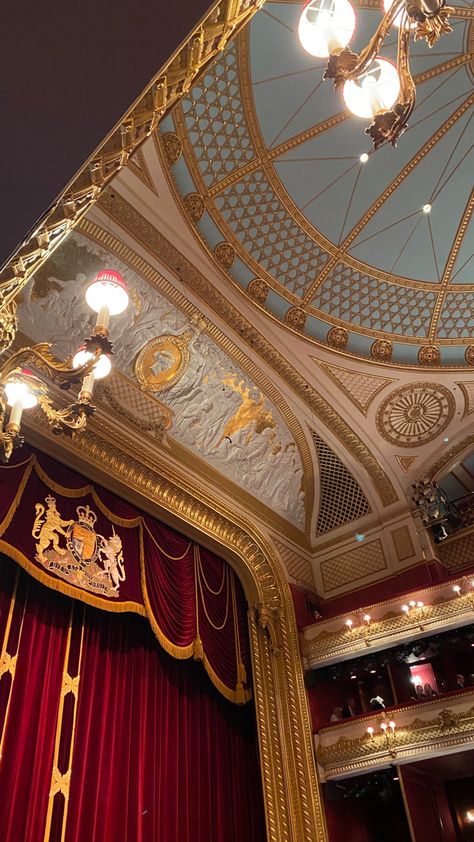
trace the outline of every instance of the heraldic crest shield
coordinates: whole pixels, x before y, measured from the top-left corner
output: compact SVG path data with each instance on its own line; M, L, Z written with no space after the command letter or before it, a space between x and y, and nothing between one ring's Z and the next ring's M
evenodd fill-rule
M49 495L45 499L45 505L37 503L35 507L36 515L31 535L37 540L35 560L48 570L71 584L101 596L118 597L121 582L125 581L125 571L121 539L112 525L112 535L107 539L95 532L97 516L88 505L76 507L77 520L63 520L56 506L56 499Z

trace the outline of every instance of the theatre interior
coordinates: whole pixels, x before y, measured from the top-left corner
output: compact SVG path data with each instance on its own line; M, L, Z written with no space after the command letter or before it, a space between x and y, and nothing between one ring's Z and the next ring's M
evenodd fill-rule
M0 841L5 842L468 842L474 840L474 7L467 0L253 0L188 0L172 5L105 1L79 8L11 10L5 49L6 99L0 170L5 187L0 280Z

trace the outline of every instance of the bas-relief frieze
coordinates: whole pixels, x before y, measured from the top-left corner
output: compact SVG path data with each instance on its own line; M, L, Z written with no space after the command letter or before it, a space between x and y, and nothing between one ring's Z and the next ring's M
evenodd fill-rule
M138 369L150 381L139 384L153 393L153 382L160 399L173 413L170 435L299 528L304 527L303 467L297 445L277 409L248 376L219 346L183 313L153 289L135 272L102 247L79 234L73 233L55 255L38 273L33 284L26 289L18 312L22 331L36 341L47 335L60 355L68 355L81 343L85 326L92 325L92 319L84 299L84 284L95 272L112 262L125 279L129 287L131 304L126 312L113 320L112 335L115 345L115 365L121 373L133 380L137 378L136 364L145 349L146 366ZM172 338L186 350L186 365L181 366L178 377L170 376L168 389L162 375L175 364L173 356L162 343L152 344L160 337Z

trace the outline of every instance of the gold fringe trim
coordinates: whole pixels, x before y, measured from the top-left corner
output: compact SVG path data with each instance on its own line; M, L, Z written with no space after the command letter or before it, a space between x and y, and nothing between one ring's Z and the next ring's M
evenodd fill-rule
M21 480L13 501L4 519L0 525L0 536L3 535L9 526L22 498L24 491L36 461L36 457L34 455L29 461L28 467L27 467Z
M244 704L252 698L251 690L245 690L242 686L241 693L237 685L235 689L228 687L216 673L209 662L205 654L203 655L203 665L210 679L218 691L229 701L238 704Z
M3 552L24 569L34 578L42 584L56 591L97 608L116 613L132 612L147 617L147 614L143 605L130 601L118 603L112 603L78 588L61 581L55 579L46 572L42 571L26 558L21 551L4 541L0 539L0 552Z
M126 528L136 528L142 522L142 518L140 515L134 518L130 519L121 518L113 513L103 502L97 493L93 485L90 492L93 500L104 516L108 517L113 524Z
M14 470L24 466L30 462L33 458L36 458L34 454L32 454L32 455L28 457L22 462L15 464L12 465L8 464L0 464L0 470Z
M91 493L92 487L90 484L78 489L71 489L63 486L53 480L35 460L34 467L36 473L41 481L56 493L71 499L76 499Z
M195 640L193 646L193 656L194 660L202 661L204 658L204 653L202 639L198 636Z

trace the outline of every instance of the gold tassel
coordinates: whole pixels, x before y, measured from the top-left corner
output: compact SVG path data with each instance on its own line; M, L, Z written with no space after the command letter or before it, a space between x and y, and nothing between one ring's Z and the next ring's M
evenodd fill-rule
M194 651L193 656L194 660L203 660L204 655L203 648L203 644L201 639L198 634L194 642Z
M244 685L247 683L247 675L245 666L242 661L239 661L237 667L238 681Z
M247 700L244 688L241 682L242 681L238 681L236 685L236 703L239 704L244 704Z

